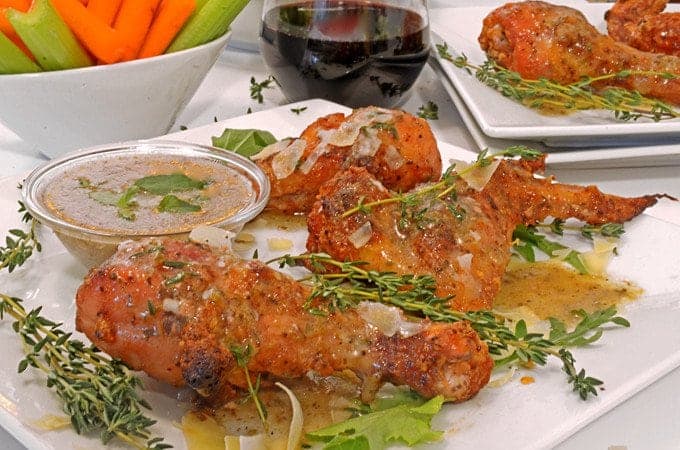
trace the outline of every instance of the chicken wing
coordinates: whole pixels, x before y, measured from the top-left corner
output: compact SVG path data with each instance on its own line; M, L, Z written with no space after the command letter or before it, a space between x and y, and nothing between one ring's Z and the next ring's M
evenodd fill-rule
M680 56L680 12L663 12L669 0L619 0L605 15L609 35L616 40L643 51Z
M627 70L650 71L680 75L680 58L675 56L647 53L628 46L598 32L579 11L565 6L559 6L539 1L528 1L519 3L509 3L493 11L484 19L482 32L479 37L479 43L488 56L502 66L519 73L526 79L548 78L562 84L576 83L584 76L595 77ZM663 100L673 104L680 104L680 78L671 79L638 75L609 80L593 85L598 89L615 86L638 91L643 95Z
M320 118L306 128L298 139L284 141L264 150L260 155L253 158L269 177L272 186L270 199L267 208L288 214L308 212L321 185L339 171L350 166L364 166L392 190L407 191L419 183L439 178L441 171L441 160L435 139L426 121L401 111L369 107L355 110L348 116L339 113Z
M188 385L208 399L218 402L235 394L236 389L247 387L244 372L235 359L237 353L252 353L246 360L252 378L261 374L264 384L276 379L303 377L310 373L323 376L351 370L370 391L383 381L407 385L428 398L440 394L453 401L466 400L487 383L493 365L486 346L467 323L410 322L400 315L404 332L385 333L359 308L322 317L309 313L304 307L311 289L258 261L244 261L228 252L185 241L166 239L124 243L107 263L91 271L78 291L76 324L100 349L155 378L177 386Z
M593 224L627 221L658 201L656 195L629 199L603 194L595 186L583 187L555 184L549 179L534 178L533 172L543 167L542 160L530 163L514 160L507 160L500 163L489 181L482 190L471 189L460 177L455 180L453 194L438 199L428 194L406 203L386 202L344 217L344 213L357 205L384 200L394 195L362 168L353 168L341 173L322 187L317 200L308 217L309 235L306 248L311 252L325 252L339 260L366 261L370 269L407 274L429 274L436 280L437 294L442 297L450 296L450 307L460 310L490 309L509 260L512 234L517 223L534 224L550 216L562 219L574 217Z

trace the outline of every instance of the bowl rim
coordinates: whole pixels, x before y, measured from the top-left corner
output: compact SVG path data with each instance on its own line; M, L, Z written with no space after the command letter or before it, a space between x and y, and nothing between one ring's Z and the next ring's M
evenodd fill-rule
M100 73L112 69L121 70L142 65L155 63L186 56L193 53L199 53L203 51L210 50L215 47L220 47L225 45L231 37L232 33L231 28L222 35L212 40L197 46L170 53L165 53L156 56L145 58L138 58L126 61L109 64L98 64L79 68L12 74L0 74L0 82L8 82L18 80L24 80L34 78L49 79L70 74L80 75Z
M266 207L270 196L271 186L269 179L262 169L249 159L232 151L211 146L176 140L154 138L102 145L67 153L61 157L49 161L37 167L25 178L21 188L22 202L29 213L39 222L58 232L73 235L87 236L91 238L108 239L140 239L146 237L157 237L186 235L191 229L168 232L130 233L122 230L114 231L93 229L70 222L55 216L43 203L40 198L44 189L40 189L40 183L44 177L58 175L64 166L71 167L80 160L91 161L98 155L104 154L127 153L141 148L146 151L167 149L182 152L187 151L193 154L222 162L229 167L240 172L250 179L256 192L254 200L226 219L220 220L209 225L227 229L244 224L253 219ZM196 224L192 228L204 225Z

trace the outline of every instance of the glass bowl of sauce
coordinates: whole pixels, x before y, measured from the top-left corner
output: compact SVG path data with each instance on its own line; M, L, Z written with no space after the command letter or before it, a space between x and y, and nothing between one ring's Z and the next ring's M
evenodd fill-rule
M428 13L425 0L264 0L260 48L266 64L289 101L298 101L313 98L322 98L355 108L370 105L390 107L403 103L406 94L416 80L427 60L430 46Z
M24 182L22 190L23 201L28 211L41 223L51 228L67 249L86 266L98 265L114 253L119 243L125 240L164 236L183 238L198 226L211 226L236 231L262 211L268 201L270 186L266 175L251 161L237 154L205 146L172 141L142 141L94 148L67 155L35 169Z

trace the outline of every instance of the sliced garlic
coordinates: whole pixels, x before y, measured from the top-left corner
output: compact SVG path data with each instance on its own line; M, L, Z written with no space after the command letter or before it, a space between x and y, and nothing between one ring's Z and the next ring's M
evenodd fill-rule
M461 178L466 181L470 187L478 191L482 191L493 175L500 163L500 159L494 159L490 164L483 167L476 166L468 171L465 170L472 165L474 165L464 161L456 160L449 161L456 164L456 172L459 173Z

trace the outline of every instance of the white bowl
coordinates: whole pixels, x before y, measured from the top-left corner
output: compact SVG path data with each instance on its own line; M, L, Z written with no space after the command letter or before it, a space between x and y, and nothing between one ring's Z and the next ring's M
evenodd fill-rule
M178 115L190 100L206 75L228 42L231 34L227 33L221 37L198 47L150 58L108 65L32 74L0 75L0 122L29 144L50 158L58 156L74 149L112 142L154 137L167 133Z

